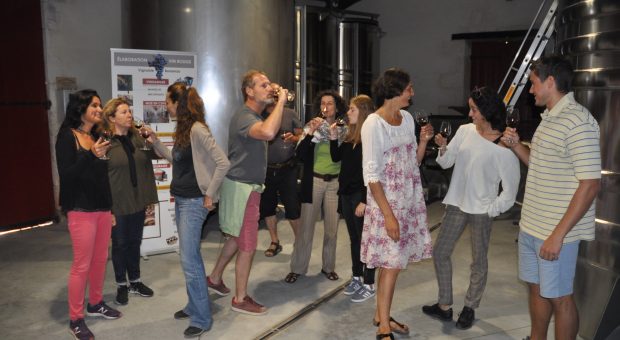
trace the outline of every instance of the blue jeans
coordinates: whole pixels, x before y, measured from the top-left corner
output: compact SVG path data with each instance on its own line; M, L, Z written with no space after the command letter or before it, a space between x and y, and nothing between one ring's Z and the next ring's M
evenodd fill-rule
M191 317L190 326L198 327L206 330L210 329L213 321L211 311L205 272L204 265L200 250L202 226L207 216L208 211L203 205L203 197L193 198L186 198L175 196L175 215L179 239L181 263L186 282L186 289L188 296L188 302L183 310Z

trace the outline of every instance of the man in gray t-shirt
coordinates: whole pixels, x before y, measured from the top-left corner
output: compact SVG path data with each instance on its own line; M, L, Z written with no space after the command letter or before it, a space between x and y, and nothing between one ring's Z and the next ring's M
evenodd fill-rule
M267 142L276 136L280 127L288 90L281 89L272 114L264 121L260 115L266 107L274 102L274 92L267 77L263 72L251 70L244 75L241 88L244 99L244 105L232 118L229 131L229 151L228 156L231 166L223 185L229 185L228 190L223 190L220 199L220 203L244 208L243 212L237 209L222 209L220 213L220 223L234 221L239 224L231 226L237 230L239 235L232 235L226 240L213 270L207 280L210 289L223 296L230 294L230 290L224 284L222 276L226 266L236 253L235 288L235 295L232 300L232 311L253 315L263 315L268 309L247 295L247 285L257 241L260 195L265 176L267 164ZM228 212L224 217L224 210Z

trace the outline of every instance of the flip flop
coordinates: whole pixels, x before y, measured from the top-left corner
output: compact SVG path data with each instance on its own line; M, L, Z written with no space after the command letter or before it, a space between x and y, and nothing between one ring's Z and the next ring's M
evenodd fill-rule
M321 273L325 275L327 279L334 281L339 279L339 277L336 272L329 272L329 273L323 270L321 270Z
M275 256L281 252L283 248L280 244L279 241L277 242L271 242L270 246L269 247L264 253L266 257L271 257ZM272 248L272 246L275 246L275 248Z
M390 327L393 332L396 333L403 335L408 335L410 331L408 326L395 320L394 318L390 317ZM379 321L373 320L372 322L375 327L379 327ZM391 324L392 323L396 324L399 328L397 329L392 327Z

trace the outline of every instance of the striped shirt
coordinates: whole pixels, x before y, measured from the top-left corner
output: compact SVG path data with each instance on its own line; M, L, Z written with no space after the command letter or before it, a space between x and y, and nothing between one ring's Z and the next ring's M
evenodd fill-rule
M586 108L575 102L572 92L564 96L551 110L547 110L541 115L542 120L533 137L524 200L520 225L521 230L539 239L546 239L555 228L564 215L573 196L581 180L601 178L601 165L598 123ZM593 203L581 219L564 238L564 244L580 240L594 240L595 203Z

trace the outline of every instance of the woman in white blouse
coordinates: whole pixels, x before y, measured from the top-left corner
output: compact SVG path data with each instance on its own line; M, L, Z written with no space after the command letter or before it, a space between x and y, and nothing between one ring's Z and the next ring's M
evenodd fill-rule
M472 123L460 126L451 142L446 145L447 140L438 133L435 137L435 142L441 147L436 162L444 169L454 166L450 187L443 202L447 207L437 239L434 246L433 257L439 289L437 304L422 307L423 312L435 318L445 321L452 321L452 274L451 257L455 244L468 223L472 229L471 236L473 261L471 267L470 284L465 299L464 306L456 324L457 328L466 329L471 327L475 318L474 311L479 305L486 284L488 267L487 262L487 255L493 218L513 206L516 197L520 175L518 158L500 142L501 132L505 127L506 109L500 97L491 89L485 87L473 90L468 101ZM500 182L502 190L499 194Z
M373 322L378 328L376 339L393 339L393 332L408 334L410 329L405 325L396 321L390 316L390 312L396 280L400 270L406 268L408 263L430 258L432 251L431 239L427 223L426 209L418 166L424 156L427 143L433 136L433 130L430 124L421 128L419 146L416 142L414 119L408 112L400 109L408 106L413 93L409 75L404 71L397 69L387 69L373 86L373 97L378 110L367 117L361 131L363 150L363 174L365 184L368 188L367 201L361 245L361 260L369 268L379 268L377 291L377 307Z

